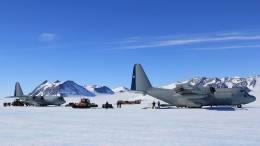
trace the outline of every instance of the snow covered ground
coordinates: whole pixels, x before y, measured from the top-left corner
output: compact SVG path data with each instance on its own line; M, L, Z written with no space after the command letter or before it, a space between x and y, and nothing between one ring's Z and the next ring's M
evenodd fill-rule
M151 97L138 95L131 93L120 93L113 95L102 95L91 98L91 101L99 104L99 105L107 101L114 104L119 99L125 99L129 100L142 99L145 101L140 105L132 105L124 106L120 109L73 109L69 107L4 107L0 106L0 145L4 145L19 146L19 145L48 146L52 145L57 146L69 146L73 145L78 146L88 145L92 146L137 145L158 145L181 146L217 146L221 145L236 146L259 146L260 140L260 105L256 103L249 104L242 109L235 109L228 107L215 108L211 109L206 108L202 109L178 109L174 108L170 109L141 109L144 107L150 107L153 100L158 101ZM79 101L79 98L71 98L67 101ZM7 99L1 99L1 105Z

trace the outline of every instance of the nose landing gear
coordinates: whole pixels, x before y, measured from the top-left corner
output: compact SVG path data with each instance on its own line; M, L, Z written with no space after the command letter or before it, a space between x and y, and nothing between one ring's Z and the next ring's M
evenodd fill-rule
M240 104L236 106L238 107L236 108L242 108L242 105Z

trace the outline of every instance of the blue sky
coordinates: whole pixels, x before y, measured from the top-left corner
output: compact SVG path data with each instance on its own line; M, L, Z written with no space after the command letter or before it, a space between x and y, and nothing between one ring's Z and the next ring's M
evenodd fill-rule
M233 0L198 1L149 0L58 0L2 0L0 4L0 65L1 69L0 76L0 96L12 95L15 81L20 81L26 93L32 91L35 86L46 80L73 80L81 85L88 84L102 84L114 87L123 85L130 87L132 68L134 63L141 63L145 69L152 83L157 86L168 84L176 81L189 79L195 76L221 77L228 76L250 76L260 74L260 2L256 0L245 1Z

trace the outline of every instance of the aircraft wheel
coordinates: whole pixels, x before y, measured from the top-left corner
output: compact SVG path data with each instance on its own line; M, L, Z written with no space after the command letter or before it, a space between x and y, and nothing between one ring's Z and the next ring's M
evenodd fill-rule
M196 108L202 108L204 106L196 106L198 107L193 107Z
M240 104L236 106L238 107L236 108L242 108L242 105Z
M201 106L190 106L186 108L195 108L193 109L197 108L201 108Z

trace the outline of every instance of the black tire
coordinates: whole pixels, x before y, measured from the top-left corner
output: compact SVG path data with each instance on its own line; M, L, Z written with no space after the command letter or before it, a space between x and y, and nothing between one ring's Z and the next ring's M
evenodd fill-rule
M236 106L238 107L236 108L242 108L242 105L240 104Z

